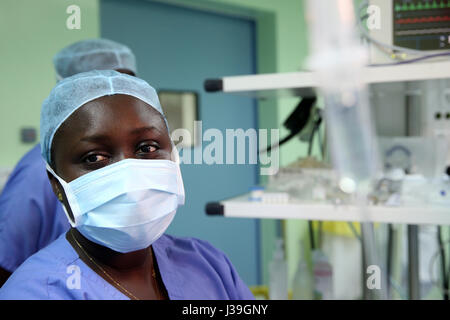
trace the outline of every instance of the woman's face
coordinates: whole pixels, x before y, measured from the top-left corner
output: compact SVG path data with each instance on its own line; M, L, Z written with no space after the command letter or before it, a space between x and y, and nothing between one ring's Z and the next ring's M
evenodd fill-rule
M63 123L54 136L52 147L52 163L57 174L65 181L69 182L85 174L111 164L128 158L139 159L171 159L172 145L165 122L159 112L144 102L134 97L126 95L113 95L105 96L89 102L77 110ZM52 179L53 186L57 179Z

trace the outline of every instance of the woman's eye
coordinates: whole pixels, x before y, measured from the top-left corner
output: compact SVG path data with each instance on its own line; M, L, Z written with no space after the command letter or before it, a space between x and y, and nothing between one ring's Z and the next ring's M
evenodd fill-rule
M93 163L105 160L108 158L102 155L94 154L86 157L84 161L88 163Z
M157 147L150 145L146 145L139 147L138 151L140 152L138 153L151 153L156 151L157 149Z

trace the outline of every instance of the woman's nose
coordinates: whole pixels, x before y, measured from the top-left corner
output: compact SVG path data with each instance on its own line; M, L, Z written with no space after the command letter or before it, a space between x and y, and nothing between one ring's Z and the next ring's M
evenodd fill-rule
M116 162L127 159L135 159L136 157L136 152L135 154L134 150L121 150L117 155L115 162Z

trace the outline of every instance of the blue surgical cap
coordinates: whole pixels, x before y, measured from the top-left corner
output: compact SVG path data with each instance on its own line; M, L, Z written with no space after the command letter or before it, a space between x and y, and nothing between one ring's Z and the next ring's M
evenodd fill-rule
M156 91L145 81L136 77L110 70L95 70L90 72L80 73L64 79L56 84L47 99L43 102L40 121L41 149L42 156L48 164L51 164L51 148L54 136L59 127L63 124L65 120L79 108L88 102L104 96L119 94L129 95L139 99L148 104L155 109L161 114L167 125L167 122L162 110Z
M135 57L131 50L125 45L109 40L101 39L90 39L77 42L63 49L53 57L53 61L58 80L71 76L78 73L94 70L108 70L127 69L137 74Z

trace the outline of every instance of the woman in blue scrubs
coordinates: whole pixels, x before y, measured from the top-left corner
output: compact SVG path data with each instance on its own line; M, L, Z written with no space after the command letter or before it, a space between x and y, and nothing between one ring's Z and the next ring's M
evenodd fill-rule
M41 115L41 144L42 154L48 165L49 176L53 190L63 204L71 229L51 244L26 260L12 275L0 290L0 299L253 299L252 294L239 276L226 256L207 242L192 238L179 238L163 234L175 215L178 206L184 203L184 190L175 147L170 138L166 122L155 90L143 80L113 71L104 70L78 74L59 82L43 104Z
M18 163L11 174L0 196L0 287L17 267L29 257L52 242L68 230L70 226L65 217L62 208L54 194L50 185L45 167L45 163L42 159L40 145L36 145ZM56 54L53 59L57 79L60 80L78 73L94 70L112 69L132 75L136 74L136 63L134 54L127 46L107 39L87 39L69 45Z

